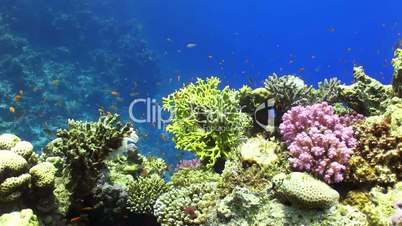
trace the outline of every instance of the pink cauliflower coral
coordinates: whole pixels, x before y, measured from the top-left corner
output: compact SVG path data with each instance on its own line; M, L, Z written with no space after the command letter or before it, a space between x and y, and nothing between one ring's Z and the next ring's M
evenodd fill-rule
M304 107L300 106L294 107L284 114L280 127L280 131L284 140L287 144L291 157L289 160L292 167L297 170L310 172L316 176L322 177L328 183L335 183L340 182L344 179L343 174L349 159L356 145L356 141L353 136L353 132L352 128L341 123L341 119L338 115L334 114L333 107L325 102Z

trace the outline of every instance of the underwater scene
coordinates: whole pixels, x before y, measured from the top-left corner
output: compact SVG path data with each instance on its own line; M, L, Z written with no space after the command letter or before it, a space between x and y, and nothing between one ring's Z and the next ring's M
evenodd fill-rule
M0 226L402 226L402 0L371 1L355 0L300 1L292 0L272 1L140 0L0 0Z

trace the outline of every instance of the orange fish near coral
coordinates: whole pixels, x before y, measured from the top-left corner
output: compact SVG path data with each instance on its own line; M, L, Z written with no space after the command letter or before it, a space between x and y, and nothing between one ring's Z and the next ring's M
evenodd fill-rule
M22 95L18 94L14 96L13 100L16 102L17 102L21 101L22 97Z
M81 222L82 218L81 220L81 217L75 217L71 219L70 222L72 223L76 223Z

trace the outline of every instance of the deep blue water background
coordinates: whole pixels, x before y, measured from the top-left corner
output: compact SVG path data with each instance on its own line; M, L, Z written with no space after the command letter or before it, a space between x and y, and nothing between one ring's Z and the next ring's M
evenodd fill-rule
M14 25L15 32L27 38L34 47L45 50L49 50L61 47L66 48L71 52L68 62L72 62L80 67L92 66L87 54L94 49L106 48L110 52L122 56L128 66L124 68L122 75L87 75L97 82L99 87L92 82L92 86L82 87L81 92L90 91L92 97L84 100L88 102L79 112L68 116L77 119L96 120L96 108L102 106L108 109L112 106L119 106L114 110L122 115L123 120L128 120L128 107L133 98L148 97L158 100L198 77L203 78L214 75L220 77L225 85L239 89L244 83L254 87L262 86L264 78L273 73L280 75L295 74L303 78L307 83L314 85L325 78L336 77L346 83L352 82L352 68L354 64L364 66L368 74L385 83L390 83L392 75L392 68L390 62L395 46L402 38L402 1L398 0L372 1L350 0L305 1L293 0L269 1L265 0L241 1L173 0L169 1L157 0L123 0L119 1L73 0L62 0L58 7L60 12L80 16L71 18L61 16L58 23L63 29L59 30L53 28L47 19L52 13L47 8L47 0L42 0L36 5L24 0L14 1L5 0L0 6L5 12L14 5L24 8L19 15L27 18L24 22ZM149 124L136 124L140 134L140 147L143 153L163 156L173 164L180 158L192 158L184 152L177 151L164 132ZM134 53L121 48L113 48L115 40L129 31L131 24L125 25L130 19L136 19L136 31L148 49L143 52L152 51L151 63L138 66L130 66L137 61L128 57ZM99 28L83 22L90 15L112 17L122 26L114 30L122 33L113 33L113 27L109 27L103 35L98 35ZM27 134L24 138L33 142L43 135L40 128L34 127L38 135ZM64 97L80 99L82 94L72 95L73 89L65 89ZM31 120L15 120L17 128L24 128ZM110 92L113 87L120 93L120 100L110 96ZM132 83L140 83L134 90L140 94L135 97L128 95L133 92ZM52 121L57 112L50 112L42 117ZM0 116L9 121L13 119L8 113L1 112ZM98 70L108 70L108 59ZM140 114L144 113L144 108L134 109ZM197 45L193 48L186 48L189 43ZM43 142L38 145L37 149L43 148ZM83 35L85 42L78 42ZM69 27L72 20L76 25ZM80 13L80 7L86 10ZM70 78L74 82L75 75ZM17 86L13 92L21 88Z

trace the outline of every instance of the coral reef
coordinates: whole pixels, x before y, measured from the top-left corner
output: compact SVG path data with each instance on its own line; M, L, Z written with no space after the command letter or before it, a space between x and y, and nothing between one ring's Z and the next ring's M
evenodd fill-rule
M273 188L277 197L282 201L291 203L291 204L300 208L315 209L324 209L328 208L337 204L340 196L337 191L333 189L329 186L323 182L312 177L312 176L305 173L297 172L293 172L287 175L285 174L280 174L276 175L273 179Z
M205 81L200 79L194 84L190 84L164 98L164 109L172 112L173 118L171 124L165 129L169 132L173 134L173 138L177 148L190 151L196 154L201 160L206 161L209 167L215 166L219 161L224 160L227 156L239 143L241 138L244 137L247 128L251 126L251 120L247 114L241 112L238 97L238 92L227 87L222 90L218 89L220 81L217 77L211 77Z
M355 136L358 142L354 153L349 161L349 166L347 170L347 180L354 183L385 184L391 184L401 179L402 167L402 157L401 159L402 148L401 144L402 140L402 132L401 134L400 129L402 114L401 115L402 106L400 103L388 106L388 107L383 115L370 117L363 122L355 125Z
M207 214L215 204L216 196L213 191L217 188L215 183L202 183L200 184L194 184L188 187L175 188L161 195L157 200L154 206L154 214L157 218L159 223L163 226L178 225L201 225L205 223Z
M3 226L40 226L40 224L37 217L33 212L31 209L24 209L18 212L14 212L6 214L1 215L0 218L0 224Z
M280 117L293 106L302 105L306 105L312 102L313 98L313 88L305 84L303 80L298 77L292 75L288 75L279 77L275 74L268 77L265 81L265 87L269 93L268 97L271 97L275 99L275 107L278 112Z
M299 106L294 107L284 114L282 123L280 126L281 133L283 138L288 145L289 152L291 156L289 160L293 168L302 171L310 172L317 176L322 177L327 183L336 183L341 182L344 178L344 172L349 159L353 152L353 149L356 145L356 141L353 136L353 132L352 128L342 124L338 115L334 114L333 108L325 102L305 107Z
M203 183L210 182L219 182L221 178L220 179L220 175L216 173L211 170L205 169L180 169L173 174L171 178L171 182L173 186L178 187L187 187L193 184Z
M22 197L22 192L28 188L30 182L31 176L28 172L28 164L24 158L13 152L4 150L0 152L0 198L0 202L13 202Z
M341 91L340 95L342 100L349 106L357 112L366 116L371 115L378 115L385 111L386 106L388 105L388 100L393 96L392 86L388 85L384 85L367 75L364 71L363 67L354 67L353 72L354 76L354 80L352 85L348 86L341 86Z
M394 59L392 60L392 64L394 68L393 81L392 85L395 96L402 98L402 49L399 48L395 50L394 55Z
M153 214L153 207L158 197L169 190L169 186L165 182L164 180L157 175L153 175L149 177L140 177L138 178L128 186L128 207L130 211L139 214Z

